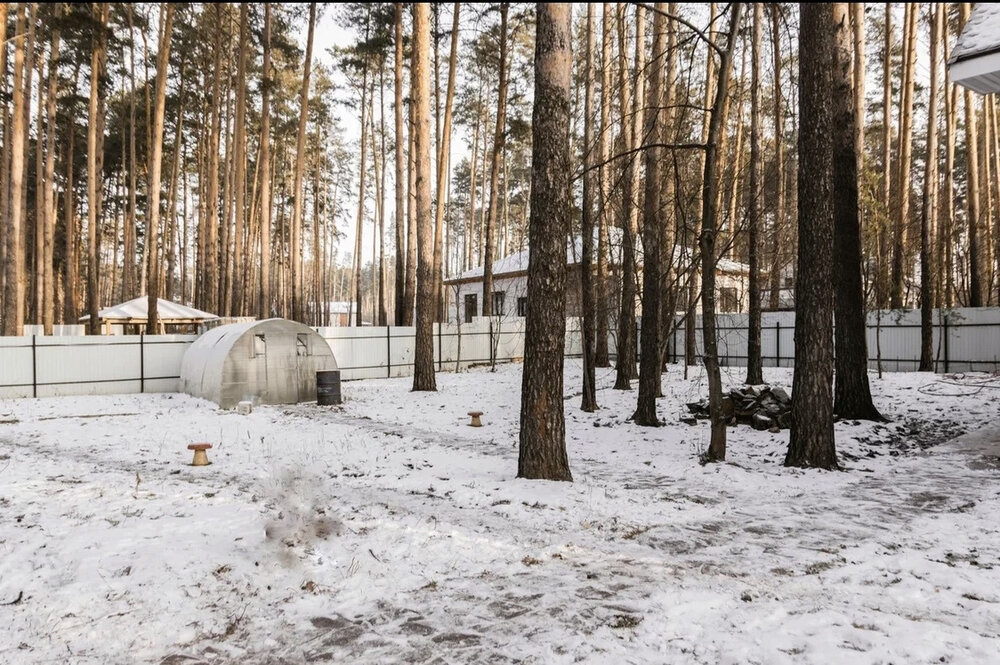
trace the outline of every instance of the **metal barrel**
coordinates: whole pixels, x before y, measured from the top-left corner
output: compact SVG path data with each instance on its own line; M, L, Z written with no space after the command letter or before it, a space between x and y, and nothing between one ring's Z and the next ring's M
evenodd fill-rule
M342 403L341 386L341 374L340 370L325 370L316 372L317 400L317 405L335 405Z

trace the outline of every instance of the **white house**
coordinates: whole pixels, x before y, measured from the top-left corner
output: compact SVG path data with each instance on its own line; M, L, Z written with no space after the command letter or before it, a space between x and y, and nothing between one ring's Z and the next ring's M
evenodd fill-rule
M986 94L1000 92L1000 6L988 3L976 3L951 52L948 65L952 82L961 85L981 94Z
M523 317L526 311L527 295L527 277L529 250L524 250L493 262L493 315L503 318ZM725 312L743 312L748 306L749 265L721 258L717 264L716 282L718 310ZM483 267L479 266L444 281L457 308L450 311L449 319L453 321L471 322L473 318L482 315L483 279ZM570 317L581 316L581 244L578 239L574 244L567 243L568 286L566 315ZM685 267L690 263L690 249L676 246L674 254L674 265ZM609 283L614 286L618 280L618 262L612 262ZM619 295L617 286L609 289L615 299ZM612 307L612 315L616 315L620 307L615 303ZM635 312L641 314L641 306L637 300ZM638 283L641 289L641 265Z

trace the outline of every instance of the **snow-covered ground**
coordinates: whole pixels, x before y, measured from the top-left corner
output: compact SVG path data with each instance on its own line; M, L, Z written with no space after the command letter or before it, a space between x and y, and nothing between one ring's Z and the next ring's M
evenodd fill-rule
M627 421L636 395L612 390L613 371L598 372L600 412L581 413L578 395L566 398L567 438L574 483L517 480L516 471L521 366L438 375L438 393L410 393L410 379L347 382L344 407L261 407L246 417L179 394L0 401L0 659L4 663L754 663L989 663L1000 654L1000 392L981 375L951 379L925 374L889 374L871 383L889 424L838 422L837 437L845 474L782 468L788 435L730 428L728 463L700 466L697 454L707 446L708 426L676 424L684 403L704 394L703 376L685 382L674 367L665 378L660 410L669 426L643 429ZM211 467L191 467L188 442L211 441ZM568 360L567 393L578 393L579 364ZM773 385L791 386L789 370L764 370ZM484 410L482 429L468 427L467 410Z

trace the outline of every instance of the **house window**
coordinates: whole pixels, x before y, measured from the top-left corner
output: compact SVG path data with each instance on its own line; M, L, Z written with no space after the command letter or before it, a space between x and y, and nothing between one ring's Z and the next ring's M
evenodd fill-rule
M739 303L737 295L737 289L734 287L721 287L719 290L719 312L737 312L739 309Z
M266 339L264 334L255 334L253 341L253 357L266 356Z
M492 314L495 316L501 316L504 312L504 302L505 292L501 291L495 291L492 295Z
M300 357L311 355L309 347L309 339L307 334L299 333L296 338L296 355Z
M464 323L471 323L473 318L478 315L478 309L477 294L466 294L464 298Z
M527 297L519 297L517 300L517 316L522 317L526 316L527 306Z

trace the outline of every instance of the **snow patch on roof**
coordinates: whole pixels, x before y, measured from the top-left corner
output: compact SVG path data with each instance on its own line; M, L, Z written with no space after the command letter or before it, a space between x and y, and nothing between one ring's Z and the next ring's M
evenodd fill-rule
M951 53L949 64L1000 49L1000 5L989 3L976 3Z

